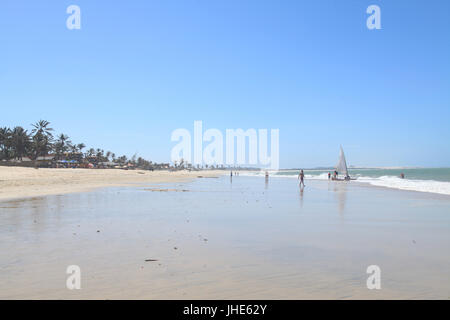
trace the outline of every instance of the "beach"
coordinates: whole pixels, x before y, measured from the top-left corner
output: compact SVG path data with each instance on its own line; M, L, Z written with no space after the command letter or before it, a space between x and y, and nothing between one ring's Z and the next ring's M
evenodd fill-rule
M156 171L142 170L127 170L105 169L94 170L90 169L71 169L65 168L55 169L41 168L37 169L22 167L12 167L0 166L0 200L23 198L78 192L85 192L104 187L119 186L134 184L184 181L195 178L199 176L212 177L216 177L225 173L222 171L202 171L204 172L182 170L173 172L160 170Z
M5 299L450 299L450 197L428 193L389 189L359 183L306 180L306 188L301 192L295 179L283 177L270 178L266 183L264 177L243 175L232 177L210 173L217 178L203 179L194 176L210 176L207 172L186 173L172 172L151 173L146 177L133 171L116 173L112 170L86 170L88 183L78 181L72 193L54 193L46 195L27 191L32 197L0 201L0 298ZM81 290L69 290L66 286L66 267L77 264L81 270ZM376 264L381 270L381 290L367 289L367 268ZM47 184L70 177L70 168L56 173ZM11 180L7 183L17 188L28 183ZM103 175L121 175L115 177L99 178Z
M160 313L167 318L289 318L283 314L303 316L307 310L364 316L364 312L395 314L380 303L307 303L295 300L450 300L450 42L450 1L274 1L143 1L17 1L0 1L1 40L0 99L0 300L10 300L12 314L21 314L16 300L148 300L139 304L151 318ZM403 315L427 308L427 315L440 311L421 303L388 303ZM44 301L42 313L32 301L34 314L73 312L64 303ZM84 314L104 317L122 308L109 302Z

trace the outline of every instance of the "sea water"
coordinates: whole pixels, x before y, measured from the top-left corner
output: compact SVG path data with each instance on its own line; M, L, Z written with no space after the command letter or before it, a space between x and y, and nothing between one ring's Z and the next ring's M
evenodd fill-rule
M411 191L426 192L441 194L450 195L450 168L349 168L349 176L358 179L355 181L380 187L385 187ZM304 169L305 179L324 180L328 180L328 172L332 173L334 169L317 169ZM274 177L288 177L297 178L300 170L280 170L270 174ZM254 175L264 175L263 171ZM405 178L399 177L403 173Z

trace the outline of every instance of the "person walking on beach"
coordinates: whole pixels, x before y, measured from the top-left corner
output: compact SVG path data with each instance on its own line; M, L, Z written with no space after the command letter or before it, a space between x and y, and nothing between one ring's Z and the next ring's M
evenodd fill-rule
M303 187L305 187L304 180L304 174L303 169L302 169L299 174L298 178L300 181L299 186L301 187L303 183Z
M331 178L331 174L332 173L328 172L328 180L332 179Z

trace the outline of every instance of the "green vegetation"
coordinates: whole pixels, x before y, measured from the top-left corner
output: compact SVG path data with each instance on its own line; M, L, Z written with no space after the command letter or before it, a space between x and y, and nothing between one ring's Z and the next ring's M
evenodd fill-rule
M70 139L68 135L62 133L57 136L54 135L54 131L50 126L50 122L45 120L41 120L31 125L33 129L29 132L19 125L12 129L5 127L0 127L0 161L13 161L17 162L34 161L35 165L44 164L56 166L57 164L68 163L72 166L84 167L90 164L94 166L103 166L136 167L144 169L156 169L167 167L169 164L157 164L139 157L136 160L136 155L129 159L124 155L116 158L115 153L98 148L97 149L91 148L84 152L83 151L87 146L83 143L73 143Z

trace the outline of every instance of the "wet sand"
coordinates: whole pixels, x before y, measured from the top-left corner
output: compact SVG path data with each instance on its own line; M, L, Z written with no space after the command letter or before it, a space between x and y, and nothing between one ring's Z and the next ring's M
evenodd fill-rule
M17 167L8 167L0 166L0 200L9 199L34 197L39 196L91 191L97 188L116 186L122 186L132 184L185 181L192 179L200 175L207 177L217 177L224 174L224 171L177 171L173 172L165 171L131 170L103 169L69 169L65 168L55 169L40 168L40 169Z
M75 193L0 202L0 299L301 299L450 299L450 197L433 198L427 194L370 187L358 184L321 181L307 181L307 187L300 193L295 179L271 178L266 185L263 178L238 176L233 178L200 179L170 183L105 188L86 193ZM67 265L78 265L81 269L81 290L67 290ZM381 267L381 290L368 290L366 268L374 264Z

